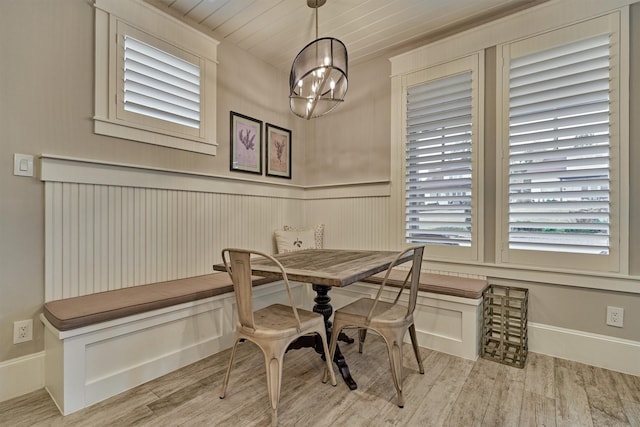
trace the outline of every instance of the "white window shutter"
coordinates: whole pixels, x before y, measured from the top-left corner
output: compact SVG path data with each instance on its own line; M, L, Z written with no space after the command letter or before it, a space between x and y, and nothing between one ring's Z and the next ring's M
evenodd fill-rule
M200 127L200 70L198 66L133 38L125 35L124 40L124 110L197 129Z
M610 35L604 34L520 57L511 60L509 72L509 249L595 254L609 254L610 244L610 112L609 103L610 81Z
M472 72L468 71L420 84L407 89L406 122L405 196L406 204L406 242L470 247L472 238L471 226L472 180Z

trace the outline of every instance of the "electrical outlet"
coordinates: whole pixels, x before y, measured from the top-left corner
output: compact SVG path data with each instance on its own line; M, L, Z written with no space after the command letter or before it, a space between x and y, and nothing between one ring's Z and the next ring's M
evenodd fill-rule
M623 328L623 322L624 310L623 308L608 306L607 309L607 316L606 321L607 325Z
M27 320L15 321L14 324L14 336L13 343L16 344L24 342L31 341L33 337L33 322L31 318Z

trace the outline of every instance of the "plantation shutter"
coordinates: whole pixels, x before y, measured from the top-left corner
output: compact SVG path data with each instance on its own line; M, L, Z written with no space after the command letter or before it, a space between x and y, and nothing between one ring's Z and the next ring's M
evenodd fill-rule
M598 254L609 254L610 194L610 125L609 119L610 63L609 35L602 35L512 59L510 63L509 100L509 248L544 251Z
M472 73L468 71L407 88L406 123L406 187L405 191L406 209L406 242L417 243L462 246L471 246L472 158Z
M125 35L124 40L124 110L182 125L197 129L200 127L200 70L199 66L172 55L133 38Z

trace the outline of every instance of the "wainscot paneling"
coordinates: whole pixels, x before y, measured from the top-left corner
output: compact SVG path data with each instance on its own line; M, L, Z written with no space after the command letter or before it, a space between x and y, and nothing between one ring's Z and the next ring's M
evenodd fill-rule
M210 273L212 264L219 262L221 249L229 246L253 248L270 253L274 252L273 231L287 224L300 226L325 223L325 247L371 249L390 248L390 232L388 183L365 183L308 189L288 184L274 184L238 178L194 174L182 171L159 170L145 167L43 155L41 161L41 178L45 183L45 301Z
M287 222L300 222L302 218L302 200L148 188L140 188L89 184L45 182L46 211L46 301L120 288L211 273L211 265L220 261L220 252L224 246L247 247L272 252L272 232Z

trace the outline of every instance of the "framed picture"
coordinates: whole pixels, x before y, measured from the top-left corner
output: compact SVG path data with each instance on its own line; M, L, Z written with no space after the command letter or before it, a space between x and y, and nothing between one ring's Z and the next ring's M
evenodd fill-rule
M291 131L268 123L266 125L266 175L286 178L291 179Z
M231 111L230 118L230 136L231 142L230 157L230 169L233 171L238 171L258 174L262 174L262 121Z

